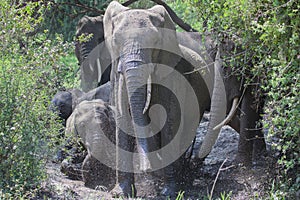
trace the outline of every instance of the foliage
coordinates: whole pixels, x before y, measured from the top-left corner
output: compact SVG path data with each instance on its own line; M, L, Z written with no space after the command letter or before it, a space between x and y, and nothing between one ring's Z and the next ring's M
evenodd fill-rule
M60 34L64 36L63 38L68 41L73 41L76 29L77 22L85 15L92 16L97 16L103 14L107 6L112 0L102 0L98 1L90 0L81 0L80 2L75 0L70 1L68 0L60 0L58 1L51 2L49 9L45 13L45 22L40 26L49 30L48 37L55 39L55 34ZM134 8L149 8L156 4L151 1L147 0L139 0L129 6L129 7ZM126 2L126 0L121 0L118 2L122 3Z
M201 30L202 29L202 25L199 21L200 16L199 16L197 8L191 5L188 1L174 0L167 0L166 2L174 11L178 16L193 27L193 28L197 30ZM181 31L180 27L177 26L177 29Z
M53 148L58 142L57 135L60 128L54 121L54 117L48 110L49 100L58 89L78 86L77 63L71 44L63 42L73 40L78 19L85 15L95 16L101 14L110 1L103 0L99 1L84 0L76 1L57 0L40 2L22 1L27 3L18 4L14 2L0 1L0 15L5 17L0 18L0 48L0 108L0 173L3 177L0 181L0 198L14 198L24 196L31 189L37 186L45 176L44 171L45 163ZM294 194L299 188L300 178L296 171L300 164L300 143L299 139L300 125L300 82L300 52L300 6L296 0L283 1L279 0L274 1L218 0L165 0L178 15L200 32L210 31L221 39L229 38L245 50L238 56L231 57L231 63L237 64L236 73L243 77L246 73L247 84L259 84L261 93L266 97L265 111L266 117L264 122L270 136L279 138L279 142L272 145L281 153L278 161L280 168L282 184L273 185L270 193L275 199L279 196L287 196L287 193ZM145 0L137 2L130 6L136 8L147 8L153 6L153 2ZM225 194L221 198L227 198ZM293 173L297 176L288 175Z
M0 126L0 172L1 176L0 183L0 199L5 198L13 199L31 195L30 191L38 186L45 176L45 163L49 157L55 150L55 146L59 143L58 134L61 127L55 121L55 117L48 109L50 97L57 91L57 87L63 87L62 81L68 81L64 78L69 72L64 63L60 58L67 55L70 48L70 44L65 44L61 38L57 36L55 40L48 40L46 36L46 32L37 34L33 37L29 36L32 31L43 21L43 13L48 6L39 2L34 2L23 4L15 4L11 2L0 1L0 15L5 17L0 18L0 25L1 29L0 34L0 46L1 50L0 55Z
M57 1L52 1L48 10L45 14L45 23L41 27L45 28L49 30L49 37L53 39L55 38L55 34L62 34L65 40L69 41L73 41L76 29L77 22L85 15L93 16L97 16L104 13L104 7L107 6L110 1L102 0L97 1L89 0L81 0L80 2L75 0L61 0Z
M153 7L155 5L156 5L153 1L149 0L139 0L135 2L128 6L128 7L136 9L136 8L140 8L145 9ZM127 0L120 0L117 2L123 3L127 2Z
M295 173L300 164L300 143L299 138L300 126L300 104L299 100L300 90L300 70L299 66L300 62L300 17L298 1L292 0L286 2L281 0L271 1L219 0L208 1L206 0L189 0L190 7L196 9L197 17L199 23L198 27L200 32L208 31L213 33L222 40L222 35L230 39L241 46L245 50L238 56L230 57L231 61L237 65L236 72L239 76L247 79L247 84L258 84L260 87L260 94L266 97L266 103L264 108L267 118L264 120L265 126L269 131L269 136L280 138L279 143L273 145L281 154L278 162L284 170L282 176L287 179L283 184L291 189L292 193L299 190L299 175L285 177L284 173L293 172ZM251 62L251 66L246 64ZM246 77L244 72L248 72Z

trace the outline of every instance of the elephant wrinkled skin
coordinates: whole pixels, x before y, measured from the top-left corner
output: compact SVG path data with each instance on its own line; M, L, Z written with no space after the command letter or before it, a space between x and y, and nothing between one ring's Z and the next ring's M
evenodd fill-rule
M214 73L213 62L207 62L192 49L186 48L178 43L175 27L166 10L160 5L147 10L133 9L126 8L116 2L111 2L107 9L104 18L104 25L106 44L112 59L112 67L111 78L113 91L112 96L112 105L116 107L116 134L118 138L117 163L117 183L112 192L118 195L130 196L135 194L133 155L124 153L124 151L133 152L134 140L129 134L138 137L137 141L140 159L139 166L141 171L147 171L156 168L156 159L165 164L169 159L175 159L167 165L161 164L164 168L164 186L161 193L166 196L174 197L177 191L177 183L175 178L177 171L180 167L180 160L177 154L182 153L186 150L182 143L186 142L190 145L195 135L196 130L205 110L209 109L210 101L210 93L213 89ZM157 137L161 137L158 142L160 147L171 147L170 151L164 152L157 158L144 155L155 150L151 149L155 144ZM161 125L164 116L162 111L151 111L156 105L161 105L167 114L165 124ZM180 84L182 76L191 88ZM158 127L162 127L159 134L152 136L152 132L156 133ZM168 70L161 70L162 66L169 66ZM196 99L191 105L191 99L194 94Z
M176 76L171 72L157 73L156 66L150 63L158 63L170 66L186 78L196 94L198 106L194 105L199 110L198 117L189 119L198 124L205 110L210 110L212 114L208 135L213 135L208 147L200 157L205 157L210 151L212 146L218 135L219 129L213 130L220 121L218 114L222 109L229 111L236 97L241 98L235 116L227 123L240 133L239 150L238 159L245 163L251 162L252 158L256 155L255 151L263 151L265 146L261 131L257 128L257 122L260 118L261 111L253 108L254 97L251 92L256 89L250 87L244 88L239 86L243 83L230 73L230 69L222 66L221 58L225 55L229 44L220 44L218 57L216 45L209 36L202 36L198 33L174 33L167 36L157 32L157 28L165 28L175 30L174 25L163 7L157 6L147 10L131 10L113 1L108 8L104 18L105 46L108 50L111 58L112 68L111 78L113 90L112 97L112 104L117 110L116 129L120 148L132 152L135 141L121 129L122 125L121 117L125 118L127 122L134 122L125 129L134 132L134 136L148 136L147 134L155 129L150 122L151 117L150 108L158 103L164 107L169 116L166 124L160 132L159 144L156 144L157 138L153 137L147 139L139 138L137 142L141 154L153 151L152 146L155 150L155 145L164 146L172 140L182 118L178 117L183 114L183 119L188 119L185 113L180 113L175 97L171 95L167 89L160 87L155 84L149 84L149 80L154 82L162 80L168 82L168 77ZM118 183L113 191L120 194L129 195L135 194L133 173L119 170L117 174ZM176 193L176 182L174 177L178 160L165 168L164 182L165 186L162 191L163 195L172 196ZM133 157L122 157L126 162L117 160L117 168L124 168L133 169ZM216 76L213 61L216 69L221 69L225 87L212 88L213 85L224 85ZM141 168L145 170L152 167L143 154L140 159ZM203 60L211 73L206 77L201 75L199 71L208 69L203 68ZM172 46L166 49L171 49L175 55L169 52L160 51L165 43ZM217 100L224 91L226 91L226 97L222 99L223 103L219 104ZM144 30L128 36L127 32L139 28ZM190 132L196 127L184 127L183 131ZM175 88L185 90L174 83L169 83ZM142 49L146 45L155 47L154 48ZM146 27L150 34L145 35ZM197 55L201 57L202 61L197 60ZM92 80L99 80L95 76ZM190 113L196 112L190 109ZM224 99L228 102L224 104Z
M87 150L87 155L84 160L82 166L82 176L86 186L94 188L98 185L103 185L109 188L112 187L115 182L114 170L102 163L114 163L115 149L111 148L110 144L106 142L106 136L111 142L115 143L115 126L114 113L110 105L100 99L96 99L88 101L83 101L78 105L76 107L67 121L66 131L66 135L77 136L83 144ZM99 157L109 161L99 160Z
M103 16L93 17L85 16L79 20L76 29L76 35L75 54L77 58L80 65L81 87L84 92L89 91L109 81L111 68L110 63L110 56L107 50L104 39L103 22ZM85 36L89 37L91 35L89 39L85 37L86 41L80 41L80 37ZM89 56L96 59L85 59Z
M72 89L65 91L60 91L55 94L51 101L51 104L50 109L55 112L59 114L57 115L63 120L64 124L65 125L68 118L79 103L85 100L101 99L105 102L109 102L110 96L111 86L110 82L108 82L86 93L78 89Z

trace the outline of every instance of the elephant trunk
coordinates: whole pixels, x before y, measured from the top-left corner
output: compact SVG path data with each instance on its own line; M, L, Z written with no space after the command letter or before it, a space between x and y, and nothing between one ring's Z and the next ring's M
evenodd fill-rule
M214 74L215 72L214 81L214 87L212 96L211 101L210 118L207 133L200 148L198 156L200 158L205 158L210 152L218 137L221 127L215 127L225 118L226 112L226 106L227 104L225 99L226 99L225 87L223 81L221 74L221 60L220 55L218 50L216 57L214 67Z
M80 53L81 57L80 55L81 64L80 62L81 74L81 87L84 92L87 92L97 87L99 80L99 67L97 62L95 62L94 57L91 59L87 59L87 58L92 51L96 46L97 44L95 40L90 40L92 41L85 42L81 44Z
M80 50L81 58L80 64L81 63L85 60L83 59L86 59L87 58L89 54L96 46L97 45L96 41L92 40L92 41L82 43L81 46Z
M150 74L148 68L147 70L147 65L143 66L139 66L142 64L141 61L131 61L126 63L125 70L126 68L125 77L124 75L127 88L128 95L128 99L133 126L135 135L138 139L138 146L140 165L140 170L146 171L151 169L151 165L149 160L147 157L146 153L149 152L149 145L147 139L150 133L149 126L149 121L150 121L148 116L145 112L148 106L151 97L148 90L150 85L149 80Z

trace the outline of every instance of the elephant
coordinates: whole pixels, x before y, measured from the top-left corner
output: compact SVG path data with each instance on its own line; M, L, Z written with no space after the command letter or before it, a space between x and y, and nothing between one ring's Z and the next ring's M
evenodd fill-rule
M50 108L52 111L57 113L59 118L62 122L63 126L66 127L67 119L69 118L73 111L79 103L85 100L101 99L105 102L109 102L111 86L110 82L108 82L86 93L78 89L72 89L65 91L60 91L52 97ZM57 154L57 160L63 161L69 153L66 152L70 152L72 158L76 155L81 153L81 146L74 145L71 141L67 141L63 148L65 150L59 150ZM68 174L74 174L67 171L74 171L71 169L69 170L69 164L64 162L62 164L62 171L64 171ZM64 130L61 130L60 137L64 138Z
M73 110L73 108L75 104L76 99L80 98L80 97L85 93L78 89L69 89L71 90L64 91L60 91L55 94L51 101L50 106L50 110L57 113L59 118L61 119L64 126L66 126L66 121L71 114Z
M222 66L222 74L226 92L227 106L227 113L231 114L223 121L222 125L228 124L238 132L240 133L240 137L237 157L236 161L250 166L253 160L254 164L262 154L265 154L265 144L264 137L261 131L262 126L259 122L261 119L262 109L264 102L263 97L258 100L253 94L258 90L256 86L250 85L244 88L243 78L235 76L232 72L231 65L227 63L227 67ZM211 59L215 59L217 45L211 34L201 34L197 32L177 32L178 43L193 50L198 53L200 53L204 50L199 47L205 48L205 50ZM77 37L84 32L85 34L93 33L99 41L104 41L103 17L89 17L85 16L79 21L77 31ZM239 53L243 50L234 43L227 39L219 45L221 52L221 57L234 56L233 53L237 48ZM177 23L181 21L169 7L165 8L170 14L172 19ZM97 76L93 78L85 78L82 82L87 85L91 85L93 80L97 80ZM95 39L89 42L90 49L99 43ZM75 52L79 61L80 53L80 49L77 44ZM207 149L206 153L199 154L199 158L203 158L208 154L209 150ZM108 59L107 52L107 48L103 48L105 53L103 53ZM109 65L107 73L110 73L111 66ZM210 133L214 127L210 127L209 129ZM97 71L95 64L93 71ZM86 77L88 73L81 75ZM204 42L202 46L198 45ZM216 131L214 135L218 135ZM97 83L102 85L102 82ZM229 108L236 108L233 110ZM106 77L108 75L102 75ZM102 58L101 60L106 60Z
M252 156L258 155L254 151L264 151L265 145L261 132L257 128L257 122L260 117L261 109L259 110L253 109L253 101L254 101L252 92L254 89L250 87L241 87L242 83L238 80L236 76L232 75L228 67L221 66L224 83L226 92L226 98L229 105L218 105L225 107L225 108L229 114L227 118L216 128L216 123L210 123L209 132L214 132L213 136L205 139L204 144L199 152L199 157L204 158L210 152L211 148L206 146L207 140L210 146L216 140L218 132L221 126L227 124L231 126L240 133L238 160L244 163L248 163L252 160ZM177 42L182 46L187 47L198 54L209 57L207 60L212 59L211 63L215 62L216 52L216 46L210 37L204 35L204 38L198 33L193 33L186 32L182 33L176 33ZM212 105L210 107L210 94L212 89L208 89L204 87L200 90L201 97L197 99L205 98L201 103L201 110L208 110L216 107ZM117 54L112 60L114 66L112 75L114 75L112 83L115 89L119 84L120 80L118 75L122 70L119 69L117 57L123 56ZM119 90L116 88L112 104L120 108L121 108L120 104L125 104L119 102L116 97L125 89ZM232 44L221 44L219 47L222 57L228 51L228 47L232 49ZM129 188L126 193L126 182L123 187L120 183L119 186L125 194L132 194L132 192ZM206 52L206 56L201 53L204 50L198 47L201 45L194 45L200 43L204 40L206 42L200 47L204 47ZM161 91L154 86L152 86L152 95L158 93L159 95ZM127 174L117 173L122 175L118 178L121 179L127 176L132 180L132 174ZM118 47L117 45L112 45L109 48L111 55L115 54L111 49ZM125 140L129 144L124 146L131 146L132 141L126 137ZM157 100L156 101L154 97L151 101L153 106ZM177 64L176 69L180 69L180 64ZM140 140L140 144L146 143ZM109 38L112 33L108 33ZM133 116L130 112L128 116ZM164 188L164 191L168 191L168 189ZM202 115L200 111L200 119ZM215 114L219 112L211 112ZM119 130L119 134L123 134ZM129 112L132 109L128 108ZM180 71L184 74L186 72ZM161 95L162 98L165 95ZM162 192L167 194L168 192ZM116 34L118 37L121 36Z
M85 157L80 170L85 186L94 188L100 185L105 186L109 188L112 187L115 181L114 171L110 167L106 166L104 161L101 162L94 157L100 158L98 154L101 154L103 159L107 159L107 162L114 162L115 149L110 147L110 143L106 142L106 137L115 144L115 125L114 112L111 106L106 102L100 99L94 99L92 100L85 100L78 104L67 121L66 131L66 135L69 135L77 137L87 150L87 154Z
M205 52L199 54L192 49L179 44L174 24L164 7L158 5L146 10L138 9L129 9L114 1L108 5L103 21L105 41L112 60L111 84L113 89L111 99L112 106L116 106L116 120L117 152L116 166L117 184L111 192L116 195L132 196L136 193L134 185L134 171L141 170L138 172L156 170L159 164L164 168L164 184L161 195L173 197L177 191L176 175L180 162L180 157L191 143L195 135L196 130L205 110L210 109L214 114L211 118L212 128L220 123L222 118L222 108L225 114L224 106L210 106L214 99L222 95L214 92L214 85L218 85L222 78L218 72L220 64L216 65ZM151 154L156 151L155 144L159 137L158 145L162 150L155 154ZM136 141L139 154L129 153L134 151L133 146ZM135 159L139 160L137 169L133 163ZM160 110L156 105L161 105L165 110ZM225 89L221 90L224 94Z
M76 106L77 105L84 100L101 99L105 102L109 102L110 96L111 85L110 82L108 82L86 93L78 89L70 89L66 91L60 91L55 94L51 101L50 109L55 112L57 112L60 119L63 120L63 125L65 126L66 125L66 121L69 117L73 111Z
M220 124L212 129L217 129L227 124L237 131L240 136L238 147L238 153L235 159L236 163L240 163L246 166L255 166L266 153L266 145L263 132L262 131L262 126L261 121L263 113L264 97L259 91L259 85L255 84L245 84L245 77L240 77L240 75L236 75L232 70L236 67L238 70L239 66L235 66L231 63L226 63L224 62L221 67L221 75L222 75L226 93L227 109L228 116ZM220 51L220 55L226 60L242 52L242 48L231 40L226 38L221 42L219 43L218 47ZM206 49L209 55L213 58L216 54L216 42L211 39L211 33L205 36L206 45ZM200 159L204 154L201 155L201 150L200 148L199 155ZM244 75L249 77L249 73ZM193 33L193 37L195 38L195 33ZM251 66L251 62L247 64Z
M238 148L238 153L235 159L237 163L241 163L247 166L255 165L266 152L266 146L263 133L262 132L262 126L260 122L263 112L262 108L263 108L264 101L263 97L257 98L256 99L255 94L258 90L257 85L252 85L244 86L243 79L234 74L232 70L235 67L230 63L223 63L220 69L225 88L227 105L226 106L226 112L228 115L220 124L215 127L209 126L208 129L209 134L214 128L218 129L224 125L229 125L238 132L240 136ZM212 37L211 33L201 34L197 32L180 32L176 34L180 44L188 47L201 54L200 44L204 42L203 46L211 59L215 61L217 50L219 48L221 57L225 58L232 57L244 50L227 38L217 45L216 41ZM205 145L202 145L202 149L199 150L198 158L204 158L209 152L209 148L204 152ZM217 135L218 131L213 133ZM208 136L206 140L210 139Z
M75 54L79 63L80 67L81 87L84 92L87 92L109 81L111 68L110 64L110 56L107 50L104 39L103 22L103 16L99 16L95 17L83 16L78 22L76 29ZM84 38L87 40L81 41L80 37L84 36L89 37L90 33L92 38ZM85 59L89 56L96 59Z

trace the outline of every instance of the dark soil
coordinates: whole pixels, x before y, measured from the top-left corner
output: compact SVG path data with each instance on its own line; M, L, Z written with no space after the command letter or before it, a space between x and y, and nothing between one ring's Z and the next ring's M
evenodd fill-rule
M184 192L184 199L208 199L209 194L213 194L213 199L219 198L223 194L234 200L257 199L263 199L266 189L270 187L270 180L272 177L271 171L273 163L271 158L265 158L262 166L258 166L254 168L248 168L234 164L234 159L237 152L237 148L239 136L234 130L225 125L222 130L217 142L208 157L203 161L192 159L188 165L188 169L184 172L185 182L180 186ZM60 172L60 164L51 163L47 165L47 170L49 177L43 186L39 196L40 198L55 199L112 199L107 188L103 186L92 189L85 187L82 181L68 179L65 175ZM162 181L159 172L152 174L136 174L136 183L137 195L139 199L164 199L157 194L160 190ZM203 121L200 125L197 132L197 138L194 151L195 153L199 144L206 132L207 122Z

